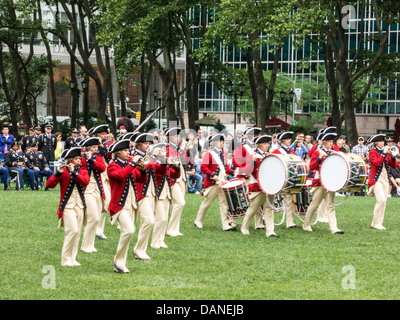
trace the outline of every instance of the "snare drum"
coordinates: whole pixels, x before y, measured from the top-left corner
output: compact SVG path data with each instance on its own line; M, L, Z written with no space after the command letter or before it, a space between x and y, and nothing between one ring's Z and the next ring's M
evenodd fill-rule
M228 213L230 217L234 218L238 218L244 216L248 207L249 207L250 203L248 195L246 183L244 179L233 179L222 183L220 186L223 192L224 196L228 209Z
M331 192L357 192L367 183L368 177L368 171L367 166L364 160L361 156L354 154L346 154L334 152L327 156L321 165L320 172L320 180L325 189Z
M305 185L307 180L307 167L304 161L299 156L291 154L281 155L283 154L269 154L260 163L258 179L258 183L262 191L269 195L274 195L279 193L290 194L299 193Z

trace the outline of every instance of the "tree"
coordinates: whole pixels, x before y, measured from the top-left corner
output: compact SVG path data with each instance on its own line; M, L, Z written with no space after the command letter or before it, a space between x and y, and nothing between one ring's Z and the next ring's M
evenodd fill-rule
M341 91L347 136L351 144L355 144L358 136L355 118L355 110L364 100L367 96L371 86L378 77L394 71L400 67L392 63L400 58L398 53L389 53L387 46L390 25L399 21L400 2L396 1L361 0L357 1L317 1L319 2L300 0L296 5L302 17L298 28L319 34L324 54L326 73L332 97L332 112L333 124L340 129L341 125L339 106L339 86ZM360 24L360 39L355 48L348 48L348 20L349 16L346 7L358 8L360 21L354 23ZM369 37L364 34L364 21L370 15L376 19L376 33ZM363 91L359 95L354 95L354 86L361 77L368 79ZM390 65L392 70L388 69Z
M222 0L216 12L216 17L215 21L206 33L208 47L203 51L203 58L210 59L220 44L229 49L230 45L234 47L236 51L240 51L246 56L248 75L248 82L250 86L256 118L256 124L265 130L265 122L270 116L271 109L275 93L275 87L280 58L281 49L285 38L291 35L294 29L295 20L293 16L294 1L282 1L278 0L268 1L258 1L248 0L234 1ZM264 68L261 58L261 51L269 45L272 54L274 63L268 80L265 79Z

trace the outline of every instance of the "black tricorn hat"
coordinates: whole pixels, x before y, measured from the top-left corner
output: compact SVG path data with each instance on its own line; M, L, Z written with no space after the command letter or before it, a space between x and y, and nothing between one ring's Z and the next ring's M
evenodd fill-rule
M367 143L377 142L381 141L385 141L386 139L386 134L378 134L373 136L372 136L368 139Z
M132 142L128 139L124 139L120 140L111 145L109 149L109 152L112 153L126 149L129 149L130 147L130 142Z
M277 138L279 140L291 139L294 133L291 131L287 131L289 132L284 132L280 134L279 135Z
M218 141L223 141L225 140L225 136L222 134L215 134L210 136L209 135L208 140L209 142Z
M257 127L249 127L251 128L247 128L243 133L246 135L256 135L261 134L259 133L263 130L261 128Z
M269 135L263 135L254 139L253 140L254 143L257 144L263 143L270 142L272 137Z
M109 128L108 124L103 124L92 128L88 130L88 134L90 135L98 133L107 132L108 134L108 128Z
M72 148L65 150L62 152L61 157L62 158L64 159L71 158L78 156L81 156L82 151L81 147L72 147Z
M142 133L135 136L134 141L135 143L142 142L153 142L153 134L147 133Z
M95 145L99 145L100 143L100 138L96 137L90 137L85 139L84 139L80 141L78 145L81 147L83 147Z
M325 141L334 140L336 138L337 134L335 133L326 133L322 136L321 141Z
M177 135L181 132L181 128L179 127L172 127L165 130L164 135L167 136L172 136Z

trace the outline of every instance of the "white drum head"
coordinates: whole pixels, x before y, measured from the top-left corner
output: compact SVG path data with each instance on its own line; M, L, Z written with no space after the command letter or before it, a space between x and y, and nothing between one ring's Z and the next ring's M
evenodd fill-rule
M221 188L226 189L228 189L241 186L241 185L245 184L245 181L242 179L232 179L232 180L225 182L221 185Z
M345 158L339 155L335 154L331 154L324 160L321 166L320 173L320 178L323 185L327 190L332 192L336 192L342 189L346 184L348 180L349 173L348 172L348 164Z
M286 180L286 168L282 160L278 156L270 155L263 159L260 165L259 171L258 182L261 188L266 194L271 195L279 193L283 188L285 184Z

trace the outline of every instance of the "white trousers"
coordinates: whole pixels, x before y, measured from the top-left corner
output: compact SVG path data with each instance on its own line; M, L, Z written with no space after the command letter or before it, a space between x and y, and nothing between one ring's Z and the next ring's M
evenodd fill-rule
M312 217L320 205L323 199L325 199L327 206L327 215L328 221L330 228L331 233L334 233L338 231L337 223L336 219L335 208L333 204L335 199L335 192L329 192L322 186L317 186L313 191L313 198L307 210L307 211L304 223L303 228L307 228L311 226Z
M95 232L97 236L103 236L104 234L105 223L107 211L111 198L111 189L110 184L108 179L104 179L102 175L103 183L103 187L105 195L105 200L101 199L102 205L103 206L101 212L98 224Z
M71 266L75 262L78 251L80 238L84 217L84 209L83 209L76 206L72 208L65 208L62 219L63 219L63 225L65 233L63 246L62 250L61 263L62 266Z
M155 197L151 195L152 196L147 196L143 199L139 201L137 210L140 217L140 223L138 237L137 242L134 249L135 254L139 257L143 257L147 255L146 252L150 235L152 230L155 223L154 211L155 207Z
M382 171L378 180L373 187L373 192L376 198L376 203L374 208L373 219L371 225L373 227L382 227L387 200L388 195L389 191L389 182L387 177L386 169Z
M118 219L120 230L120 237L118 245L116 254L114 258L114 264L121 270L126 271L126 265L127 255L130 243L135 231L135 226L133 217L135 213L133 212L135 211L132 207L132 210L128 210L127 208L123 208L119 214Z
M266 232L267 237L273 234L275 234L274 229L274 214L273 210L269 205L267 199L267 195L263 192L255 192L250 194L250 205L246 212L246 214L241 227L242 231L248 232L251 223L253 219L259 217L263 217L258 213L262 205L263 208L263 216L265 224ZM273 204L274 200L274 195L269 196L270 203Z
M212 204L217 197L218 197L220 213L222 226L223 230L230 229L232 227L229 222L228 210L226 205L223 192L220 186L216 184L207 188L203 191L204 199L200 206L200 207L195 220L195 224L200 227L202 227L208 209Z
M155 218L155 222L153 230L151 245L152 247L157 248L164 244L165 236L167 228L169 211L170 210L171 202L168 198L164 199L160 199L156 198L155 203L155 212L154 216Z
M186 203L185 200L185 195L187 187L187 183L184 181L178 181L171 187L172 201L171 205L172 209L171 210L171 214L166 233L170 236L175 236L180 235L180 221L183 210Z
M81 248L82 251L87 251L89 252L94 249L95 237L96 229L99 223L103 207L103 200L98 189L89 194L86 193L84 194L87 207L87 223L85 227L84 232Z

